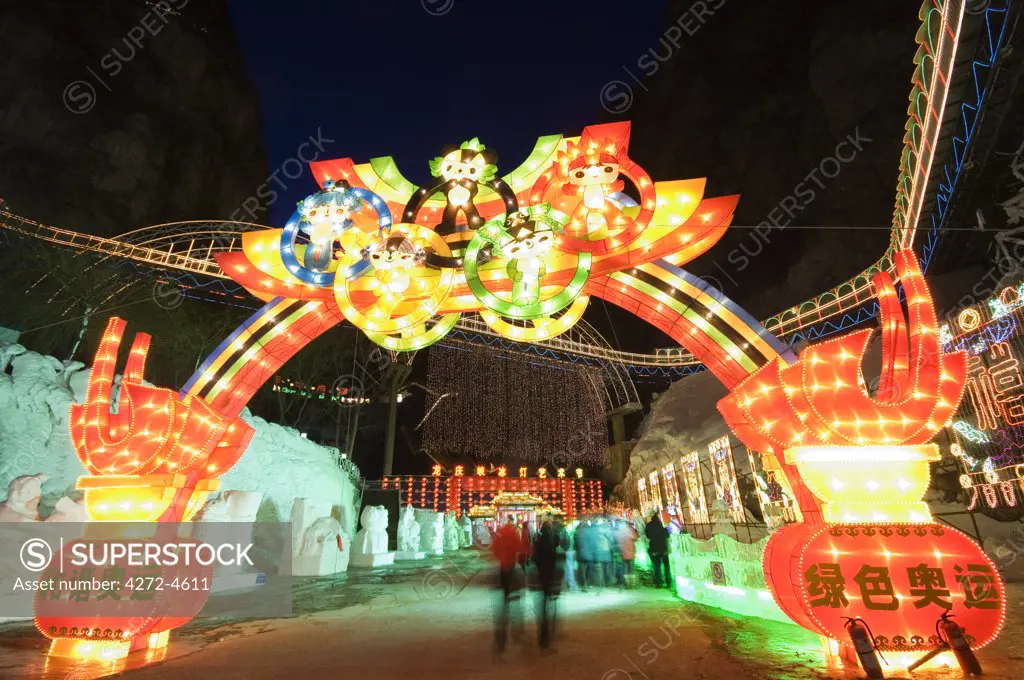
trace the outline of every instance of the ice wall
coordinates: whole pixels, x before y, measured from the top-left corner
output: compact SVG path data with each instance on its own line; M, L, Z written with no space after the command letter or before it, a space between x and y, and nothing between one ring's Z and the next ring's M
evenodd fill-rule
M85 472L71 445L68 426L70 405L84 397L89 371L78 361L66 367L60 360L29 351L20 345L0 343L0 498L4 497L10 480L20 475L42 473L50 476L44 487L44 515L55 500L73 489L76 479ZM222 479L222 490L263 491L264 499L257 518L262 521L289 521L294 498L308 498L330 502L349 536L354 535L357 516L358 471L350 461L341 459L336 449L319 445L302 437L296 430L268 422L245 411L242 417L256 429L252 441L240 460Z

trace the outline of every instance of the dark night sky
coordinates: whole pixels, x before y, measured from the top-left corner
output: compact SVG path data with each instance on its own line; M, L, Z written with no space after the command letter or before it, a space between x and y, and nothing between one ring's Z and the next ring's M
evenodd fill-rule
M612 0L520 0L513 2L470 0L290 0L232 0L230 9L248 69L261 97L265 139L271 171L296 154L297 146L319 131L335 142L326 146L325 158L349 157L360 163L376 156L393 155L406 176L416 183L427 177L427 162L444 146L475 136L500 153L499 170L505 173L518 165L539 135L563 132L576 135L585 125L601 121L600 91L608 80L623 77L622 64L630 64L661 35L665 2L650 0L626 4ZM297 202L316 187L307 173L290 184L270 210L269 224L282 225ZM436 16L426 10L447 7L447 12Z

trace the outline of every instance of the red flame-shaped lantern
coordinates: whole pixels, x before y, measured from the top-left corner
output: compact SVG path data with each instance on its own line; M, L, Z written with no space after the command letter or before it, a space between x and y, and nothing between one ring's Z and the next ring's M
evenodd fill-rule
M927 443L957 410L967 377L964 352L943 353L933 303L913 251L897 252L895 261L906 298L909 322L890 275L882 272L872 279L880 306L883 367L873 395L860 368L874 331L857 331L805 348L796 364L778 358L741 382L717 406L734 433L748 448L775 455L796 496L804 522L779 529L769 540L764 555L765 578L780 608L797 623L837 641L846 639L844 624L848 618L863 618L872 629L879 649L893 651L929 650L940 644L934 630L939 616L952 610L970 640L980 647L993 639L1002 626L1006 592L994 566L977 544L954 529L934 523L923 497L930 480L930 462L939 459L938 447Z
M67 543L61 553L63 559L75 543L166 541L197 543L192 539L177 536L178 523L187 521L200 509L209 493L220 488L216 477L227 471L240 457L255 432L242 419L225 417L197 396L181 397L171 390L142 384L150 338L147 334L136 334L121 380L116 412L112 412L112 393L118 352L126 324L115 316L109 321L94 359L85 403L71 405L70 428L75 451L91 475L80 477L76 486L85 491L85 506L91 521L84 538ZM53 640L51 655L109 659L119 658L136 649L161 647L167 643L169 630L187 623L202 607L209 592L199 589L182 592L163 590L141 599L129 576L101 607L72 607L73 601L41 595L36 598L36 627ZM148 573L147 581L159 580L166 583L183 579L207 584L213 573L210 569L177 569ZM153 531L141 538L134 528L128 537L102 522L155 522ZM66 560L50 566L58 576L73 572Z

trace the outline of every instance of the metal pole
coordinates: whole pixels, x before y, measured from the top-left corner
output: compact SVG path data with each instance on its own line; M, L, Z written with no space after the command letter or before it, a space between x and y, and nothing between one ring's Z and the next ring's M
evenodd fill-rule
M359 421L362 404L354 406L354 410L350 417L349 429L346 435L346 441L345 450L349 459L352 459L354 454L354 447L358 430Z
M392 475L398 403L397 397L400 380L399 373L396 371L393 375L389 387L389 409L388 426L386 435L385 450L384 475L388 476Z

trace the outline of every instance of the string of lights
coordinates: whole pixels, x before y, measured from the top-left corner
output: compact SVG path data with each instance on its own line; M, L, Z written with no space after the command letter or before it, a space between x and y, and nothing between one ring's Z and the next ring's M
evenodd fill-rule
M551 463L564 466L579 463L600 463L604 460L607 438L600 372L593 368L543 359L516 352L455 341L447 341L431 349L428 366L428 387L433 393L450 395L434 408L424 427L424 446L428 453L479 459L519 460L538 464Z
M983 499L988 508L1017 507L1020 503L1019 494L1024 495L1024 376L1021 363L1024 352L1024 343L1018 330L1024 326L1024 283L1004 288L986 301L963 309L939 329L945 351L961 350L967 352L967 377L963 402L947 430L953 442L949 450L961 465L960 485L965 489L968 509L975 510Z

